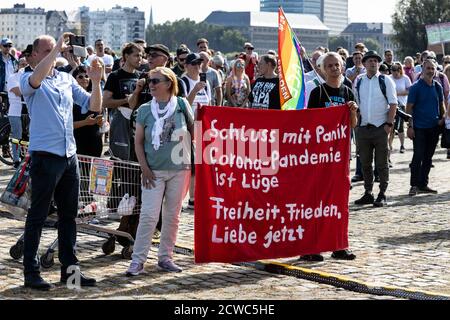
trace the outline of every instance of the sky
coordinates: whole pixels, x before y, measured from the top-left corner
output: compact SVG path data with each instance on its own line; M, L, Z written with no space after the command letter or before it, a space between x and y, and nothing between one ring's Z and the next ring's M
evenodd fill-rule
M188 17L199 22L205 19L211 11L217 10L230 11L259 11L259 0L200 0L178 1L168 0L164 1L158 0L110 0L106 1L100 0L95 1L89 0L64 1L58 0L0 0L0 8L6 8L11 7L16 3L24 3L29 8L42 7L48 10L74 10L83 5L90 7L92 10L101 9L109 9L117 4L123 7L137 7L142 11L146 11L146 19L149 18L150 7L153 7L153 15L155 23L162 23L166 21L172 21ZM373 0L348 0L349 4L349 14L350 22L391 22L391 17L394 11L396 1L390 0L376 0L376 7Z

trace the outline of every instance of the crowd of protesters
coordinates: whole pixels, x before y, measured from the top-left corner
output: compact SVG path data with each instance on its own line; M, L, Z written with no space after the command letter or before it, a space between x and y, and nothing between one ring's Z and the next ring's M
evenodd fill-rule
M22 96L29 108L31 120L30 150L32 157L31 177L42 177L40 183L33 184L33 199L26 226L25 249L25 286L45 290L51 286L41 278L35 256L44 219L43 213L54 192L58 208L66 209L66 215L60 215L60 259L62 263L62 282L67 280L67 266L76 264L74 224L78 198L79 175L74 150L81 154L98 157L103 155L103 142L109 142L108 155L118 160L139 162L142 172L142 192L142 212L136 235L136 243L127 275L135 276L141 273L155 231L161 233L158 267L172 273L183 271L173 262L172 253L176 239L182 202L189 191L189 208L194 208L194 145L189 139L183 166L172 163L170 156L174 147L173 132L192 132L193 123L200 105L281 110L280 101L277 52L271 50L258 56L252 43L243 44L243 51L229 60L221 52L210 49L208 39L200 38L195 49L182 44L175 49L175 55L163 44L149 44L140 38L124 45L119 58L100 38L86 48L85 56L75 56L66 42L69 35L65 34L57 41L47 36L40 37L22 53L11 54L13 42L6 38L1 40L0 91L8 92L10 99L10 117L13 137L21 139L20 107ZM396 61L393 50L385 50L383 57L359 42L351 54L342 47L333 52L319 46L309 57L303 49L301 53L305 71L306 100L308 108L319 108L347 104L351 111L351 125L357 153L356 171L351 182L364 181L365 192L355 205L386 206L394 138L398 136L400 143L399 153L405 153L405 133L413 142L410 197L420 193L438 193L430 187L428 178L440 131L448 114L449 94L450 56L444 56L440 66L434 52L426 51L414 57L406 57L403 62ZM357 257L348 249L333 252L332 258L350 260ZM300 258L310 261L321 261L324 257L316 252ZM34 111L40 103L45 103L48 114ZM94 285L96 281L83 276L81 285ZM67 96L60 101L58 90L51 89L63 87ZM49 113L56 121L49 127L44 119ZM374 182L379 182L379 192L376 198L373 193ZM46 140L46 132L53 136L52 141ZM69 159L69 166L61 161ZM14 153L14 162L20 161ZM60 102L65 110L57 107ZM450 148L446 156L450 160Z

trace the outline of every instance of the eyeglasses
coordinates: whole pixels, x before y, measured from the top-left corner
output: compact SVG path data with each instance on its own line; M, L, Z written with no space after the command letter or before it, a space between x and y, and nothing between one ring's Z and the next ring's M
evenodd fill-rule
M13 46L10 44L5 44L7 45L3 45L3 47L7 48L11 48Z
M161 82L167 82L170 80L165 80L157 78L150 78L147 80L149 84L157 85L158 84Z
M87 79L90 77L87 75L81 75L81 74L77 76L77 79L81 79L79 80L83 79Z

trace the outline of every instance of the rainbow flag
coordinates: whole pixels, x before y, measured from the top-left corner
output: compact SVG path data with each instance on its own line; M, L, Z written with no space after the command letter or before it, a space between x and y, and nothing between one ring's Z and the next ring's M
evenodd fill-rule
M278 63L280 82L280 97L282 110L300 110L305 108L305 91L304 70L301 57L301 49L300 43L290 26L281 7L279 9L279 30L278 34L279 52L279 63Z

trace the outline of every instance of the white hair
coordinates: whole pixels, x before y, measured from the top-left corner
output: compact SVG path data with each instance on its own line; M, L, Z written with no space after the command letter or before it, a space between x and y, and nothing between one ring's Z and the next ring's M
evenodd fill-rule
M320 57L319 60L321 60L320 67L322 72L325 73L325 62L329 57L333 57L337 59L342 67L343 67L343 60L341 56L338 53L334 52L328 52ZM318 60L317 65L319 62Z
M56 60L56 65L57 69L59 67L64 67L68 65L69 64L67 60L63 57L57 57Z

